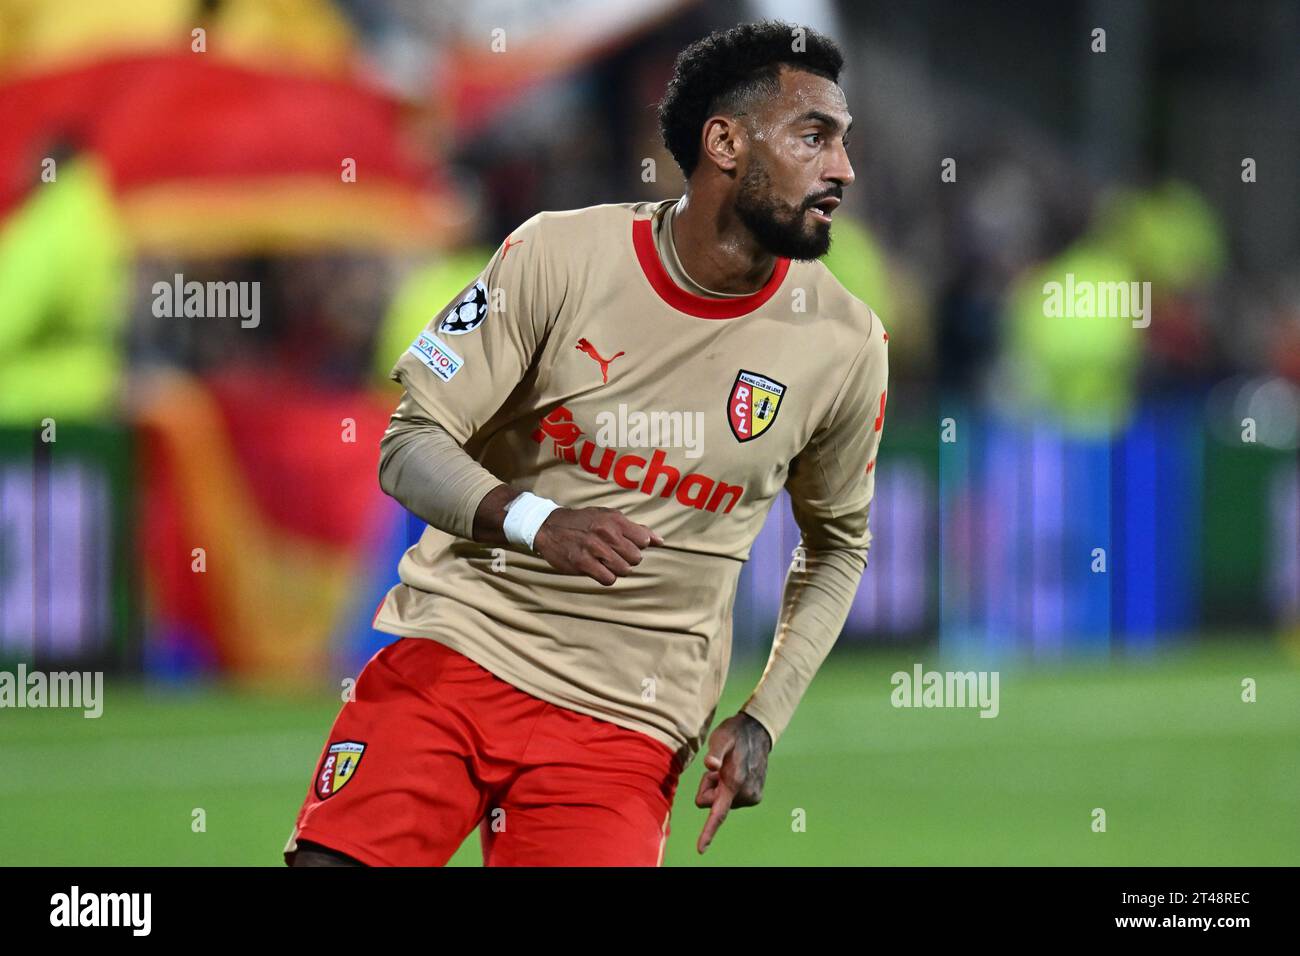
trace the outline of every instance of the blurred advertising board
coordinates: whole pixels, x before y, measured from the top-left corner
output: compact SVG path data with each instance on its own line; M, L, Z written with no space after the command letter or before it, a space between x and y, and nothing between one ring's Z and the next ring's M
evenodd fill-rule
M0 428L0 662L97 662L108 666L128 664L132 655L131 551L129 547L131 434L120 427L62 424L51 434L47 429Z

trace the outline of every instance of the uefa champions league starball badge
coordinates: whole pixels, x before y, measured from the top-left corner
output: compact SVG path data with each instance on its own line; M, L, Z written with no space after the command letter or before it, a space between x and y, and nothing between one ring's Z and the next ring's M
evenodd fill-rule
M438 332L450 335L462 335L473 331L479 327L487 316L488 310L487 288L480 278L460 301L447 312L438 328Z

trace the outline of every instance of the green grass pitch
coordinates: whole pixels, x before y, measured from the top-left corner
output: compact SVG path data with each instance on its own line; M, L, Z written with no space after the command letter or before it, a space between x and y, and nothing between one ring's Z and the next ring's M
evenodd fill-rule
M706 813L693 805L703 762L697 759L679 785L665 865L1296 865L1300 855L1300 667L1273 642L1219 642L1151 660L1001 670L999 717L981 720L976 710L899 710L891 707L889 675L920 661L929 669L945 669L933 651L896 654L837 652L820 674L771 760L763 805L733 812L704 858L693 850ZM0 865L276 865L338 703L337 696L289 697L220 688L153 690L108 679L103 717L85 720L78 711L0 710ZM736 667L718 717L734 713L757 677L756 669ZM477 834L454 856L453 865L479 865ZM1257 680L1258 701L1240 700L1244 677ZM1092 832L1092 811L1106 811L1106 833ZM190 828L194 807L206 812L206 832Z

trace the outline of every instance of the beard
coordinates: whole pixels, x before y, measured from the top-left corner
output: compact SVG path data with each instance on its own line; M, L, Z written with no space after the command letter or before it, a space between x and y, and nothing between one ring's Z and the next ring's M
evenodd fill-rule
M762 164L755 160L741 179L735 204L736 215L764 249L772 255L795 260L815 260L826 254L831 245L830 224L811 220L807 213L812 203L825 198L824 194L798 205L787 204L774 196L770 175Z

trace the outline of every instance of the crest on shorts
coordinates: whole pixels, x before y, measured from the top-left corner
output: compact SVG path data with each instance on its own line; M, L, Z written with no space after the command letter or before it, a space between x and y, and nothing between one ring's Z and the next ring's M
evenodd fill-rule
M786 386L767 377L741 369L738 374L729 395L727 403L728 423L735 438L741 442L749 441L763 434L775 420Z
M366 748L366 744L354 741L344 741L329 745L323 759L315 781L315 791L318 798L322 800L329 798L345 787L355 774Z

